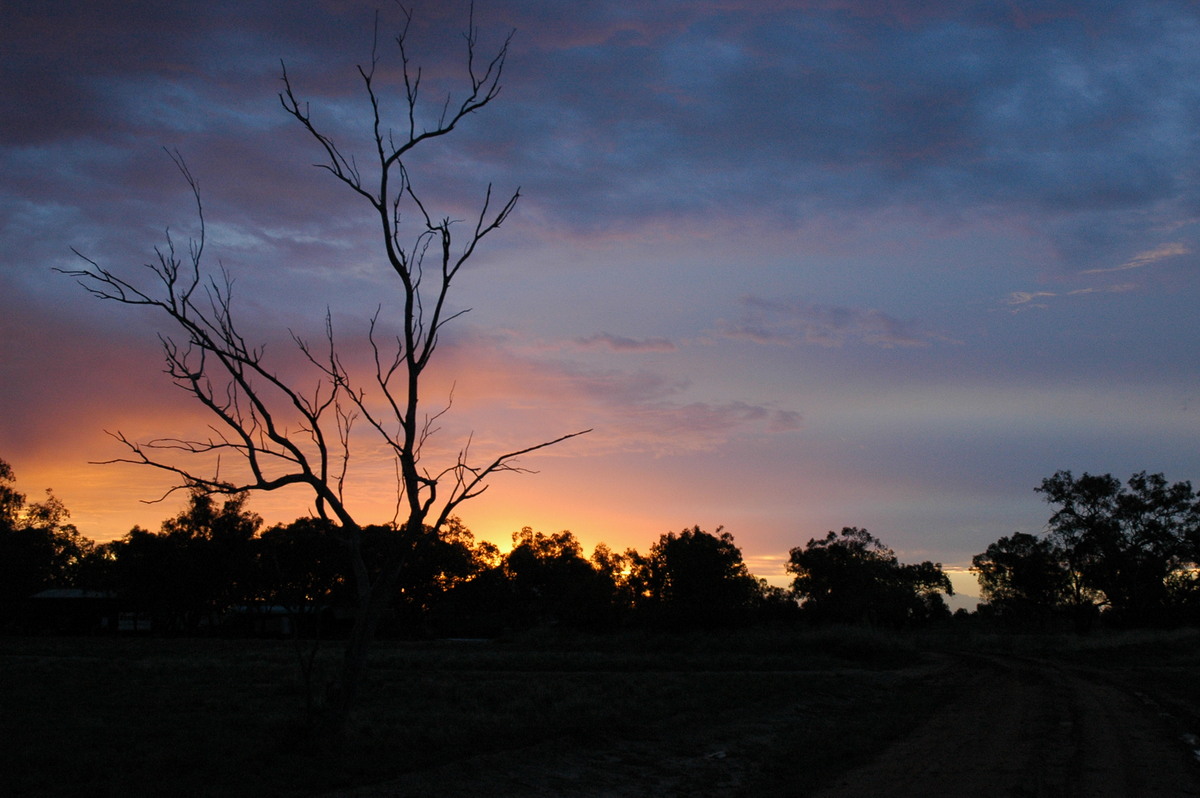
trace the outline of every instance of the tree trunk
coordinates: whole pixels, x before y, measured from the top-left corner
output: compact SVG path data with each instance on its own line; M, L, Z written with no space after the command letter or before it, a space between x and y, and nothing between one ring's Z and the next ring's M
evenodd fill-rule
M351 715L356 705L360 688L369 670L369 650L375 636L380 618L386 610L401 570L401 562L395 562L370 586L355 615L355 621L345 645L341 669L337 680L331 687L323 717L315 730L319 735L336 741L344 738Z

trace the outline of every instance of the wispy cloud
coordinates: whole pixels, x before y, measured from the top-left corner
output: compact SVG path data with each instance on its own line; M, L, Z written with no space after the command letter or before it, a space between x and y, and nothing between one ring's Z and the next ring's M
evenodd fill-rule
M757 430L773 433L793 432L802 428L803 421L800 413L765 405L738 401L722 403L665 401L609 408L610 434L601 429L600 439L606 439L607 447L614 451L651 453L657 456L688 452L710 451L720 447L736 435Z
M929 346L933 341L948 340L944 335L923 329L916 323L898 319L878 310L810 303L798 300L772 300L750 296L742 298L743 316L738 321L722 323L721 333L727 337L744 339L764 344L785 345L810 344L829 347L842 346L849 341L885 348Z
M1124 293L1136 290L1138 286L1132 283L1123 283L1108 286L1092 287L1076 289L1066 293L1067 296L1083 295L1097 293Z
M1164 243L1153 249L1142 252L1120 265L1113 267L1099 268L1084 270L1080 274L1099 274L1123 271L1141 268L1151 265L1167 258L1189 254L1193 251L1185 244L1180 242Z
M1008 306L1014 313L1030 309L1044 309L1049 307L1047 300L1062 297L1079 296L1093 294L1127 293L1135 290L1139 287L1133 283L1121 283L1112 285L1087 287L1075 289L1060 293L1047 291L1029 292L1018 291L1010 293L1002 300L1002 304Z
M653 338L637 339L615 335L605 332L593 335L574 339L574 344L585 349L606 349L619 352L669 352L676 351L677 347L673 342L665 338Z
M1020 306L1033 304L1034 307L1044 307L1046 304L1037 302L1040 299L1058 296L1053 292L1047 292L1043 291L1033 292L1016 291L1009 294L1004 298L1003 303L1012 306Z
M554 379L576 408L584 407L596 421L599 448L612 451L646 451L657 455L682 452L712 450L742 432L765 431L775 433L799 430L803 423L800 413L768 404L735 400L722 402L689 399L693 385L685 381L672 380L646 372L596 371L552 364L548 367L558 372Z
M456 408L473 419L487 419L496 436L507 438L497 443L501 448L551 430L594 427L583 453L589 456L641 452L656 456L686 452L711 451L737 436L787 432L802 428L801 413L773 403L699 396L699 390L689 379L646 369L597 368L559 356L548 356L549 350L525 348L510 337L463 329L441 353L448 375L457 375ZM489 443L494 433L483 432L476 438L483 444Z

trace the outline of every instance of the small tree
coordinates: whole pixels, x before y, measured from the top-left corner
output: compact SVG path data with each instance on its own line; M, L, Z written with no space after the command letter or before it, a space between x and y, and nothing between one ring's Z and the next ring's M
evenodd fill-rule
M173 331L161 336L168 374L215 417L210 436L137 442L117 434L131 454L117 460L164 470L179 480L177 486L227 494L302 486L312 495L316 517L336 524L349 557L359 606L328 715L332 729L339 731L356 697L378 621L394 592L410 546L397 545L374 573L363 556L363 522L346 497L353 426L360 420L393 457L397 478L395 531L408 530L411 535L439 533L459 505L485 491L491 475L518 470L517 457L584 433L573 433L475 462L469 457L469 440L450 461L430 466L421 455L446 407L430 412L422 398L423 381L446 325L463 313L450 307L451 289L482 241L507 221L519 197L519 190L497 203L488 185L477 217L463 225L430 209L408 159L416 148L447 135L498 97L511 34L489 60L478 59L478 36L472 17L465 35L465 85L460 95L436 102L426 124L420 70L410 63L408 41L409 12L394 43L398 45L402 98L394 127L377 80L378 47L358 70L370 112L370 140L360 153L342 148L300 98L285 67L281 106L309 135L324 159L318 164L363 204L378 233L381 252L399 290L398 333L386 341L379 311L370 318L366 345L374 362L365 380L352 373L336 342L329 312L320 347L292 334L316 377L290 382L265 359L264 348L247 342L235 317L228 273L208 274L203 266L204 216L197 182L179 155L172 156L195 198L201 232L183 254L169 237L151 265L152 286L146 288L82 255L86 267L67 272L99 298L154 309Z

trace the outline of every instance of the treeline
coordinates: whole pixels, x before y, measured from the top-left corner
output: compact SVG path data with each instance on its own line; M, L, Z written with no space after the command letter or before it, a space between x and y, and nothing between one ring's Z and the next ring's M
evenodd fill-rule
M850 527L792 550L788 568L795 580L788 590L752 576L731 533L693 528L661 535L645 554L632 548L619 553L600 543L588 557L572 532L547 534L526 528L514 533L507 554L454 520L439 532L374 526L362 531L367 563L382 563L401 547L405 566L392 589L392 605L379 633L397 636L490 636L542 626L595 631L623 628L682 629L726 628L771 622L847 622L894 626L918 625L950 616L942 595L952 589L939 564L904 565L867 531ZM98 545L71 526L66 508L48 492L45 502L29 503L15 490L12 469L0 460L0 627L10 631L128 629L170 634L289 632L333 637L343 633L357 598L355 575L347 572L344 542L336 526L310 517L264 529L262 519L247 509L244 495L217 498L196 490L189 495L186 507L154 532L136 527L121 539Z
M485 637L544 626L593 632L621 628L688 629L725 628L764 623L850 623L895 628L919 626L951 617L944 598L954 591L940 563L902 564L893 551L865 530L850 526L791 549L786 567L792 582L784 589L751 575L730 532L694 528L664 534L644 553L598 545L588 556L570 531L547 534L526 528L512 534L512 549L505 554L454 519L440 531L367 526L361 538L368 570L399 553L405 566L391 588L391 607L379 630L383 635ZM220 498L194 490L182 511L153 532L136 527L121 539L97 545L69 523L69 512L53 494L33 503L16 490L12 469L0 459L0 631L135 629L177 635L215 632L336 636L344 633L359 596L339 528L311 517L268 527L247 507L245 494ZM1170 483L1160 474L1137 473L1124 484L1112 477L1059 471L1036 488L1055 509L1042 536L1019 532L1000 539L972 560L984 600L973 618L1019 630L1091 629L1098 623L1116 627L1200 625L1200 499L1187 482Z
M1070 471L1059 471L1036 488L1055 509L1042 536L1018 532L995 542L973 559L973 571L977 574L985 603L979 612L1013 627L1046 629L1077 628L1085 631L1099 622L1116 627L1195 625L1200 622L1200 500L1189 482L1169 483L1162 474L1135 473L1124 485L1110 474L1073 476Z

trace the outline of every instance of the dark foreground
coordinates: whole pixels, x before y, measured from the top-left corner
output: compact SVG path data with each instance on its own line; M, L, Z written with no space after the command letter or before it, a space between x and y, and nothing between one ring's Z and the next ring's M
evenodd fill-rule
M730 635L381 644L375 674L349 736L339 747L307 744L302 720L304 700L290 643L272 641L0 638L0 794L55 795L523 795L527 796L794 795L1200 795L1200 764L1183 735L1200 732L1200 634L1184 633L1079 639L902 636L842 631L741 633Z

